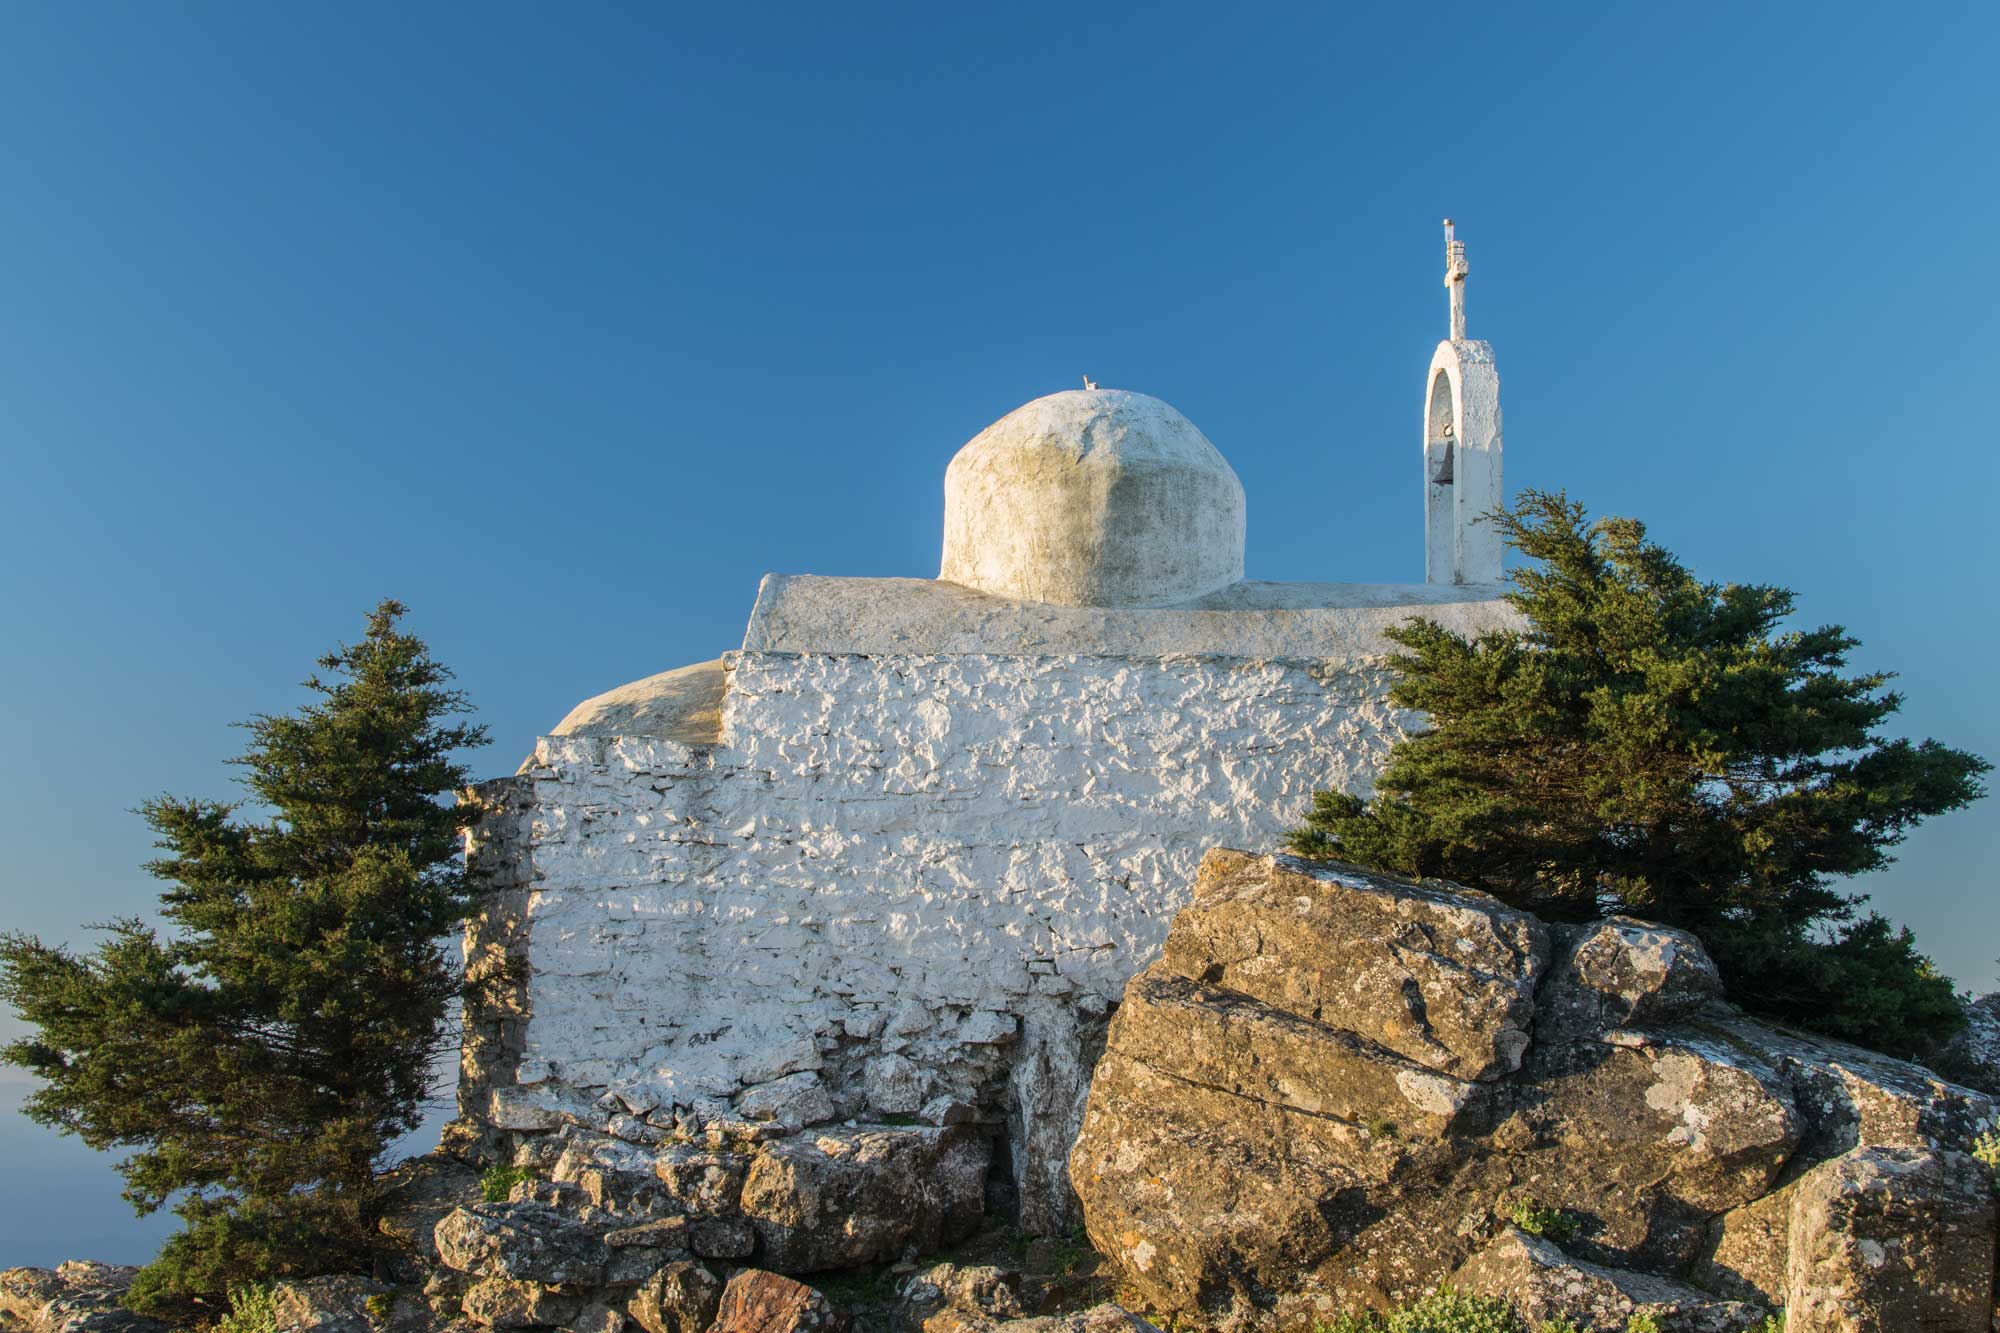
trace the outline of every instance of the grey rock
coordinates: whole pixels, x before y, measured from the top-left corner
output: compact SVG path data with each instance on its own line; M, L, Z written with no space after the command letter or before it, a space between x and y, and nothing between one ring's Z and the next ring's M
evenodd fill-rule
M647 1333L705 1333L713 1321L721 1299L723 1284L703 1265L689 1261L680 1261L668 1265L648 1279L628 1301L627 1312Z
M773 1143L757 1156L742 1190L741 1213L754 1224L764 1263L787 1272L807 1272L875 1263L897 1258L907 1246L933 1251L971 1232L982 1214L989 1146L983 1138L965 1129L913 1126L861 1128L801 1136Z
M740 1259L749 1257L756 1250L756 1231L750 1220L741 1217L699 1219L691 1223L689 1230L689 1248L699 1257L716 1259Z
M1506 1299L1531 1328L1564 1316L1589 1329L1624 1330L1635 1316L1651 1316L1662 1333L1739 1333L1762 1322L1769 1312L1761 1306L1719 1298L1668 1279L1598 1266L1568 1258L1556 1244L1509 1227L1454 1274L1450 1284L1465 1291Z
M18 1268L0 1272L0 1318L12 1321L32 1333L165 1333L167 1325L132 1312L122 1302L138 1270L134 1267L73 1259L54 1269Z
M1537 919L1481 894L1442 885L1417 885L1345 865L1216 850L1203 859L1192 904L1175 917L1165 948L1165 965L1177 975L1247 995L1266 1007L1310 1021L1332 1024L1427 1068L1470 1081L1495 1077L1517 1068L1535 1015L1535 988L1550 959L1550 931Z
M564 1326L568 1333L623 1333L626 1320L624 1313L609 1305L599 1302L587 1305Z
M434 1239L437 1224L455 1208L483 1201L478 1171L460 1160L435 1152L398 1164L383 1176L383 1206L377 1229L392 1242L394 1274L399 1281L418 1282L429 1268L440 1262Z
M926 1085L924 1074L917 1065L906 1057L887 1053L868 1060L863 1067L863 1083L870 1108L880 1114L890 1115L915 1113L924 1102Z
M1994 1308L1995 1200L1990 1173L1968 1155L1866 1147L1823 1163L1801 1178L1792 1202L1786 1292L1787 1333L1889 1333L1894 1330L1979 1333L1988 1327Z
M834 1119L834 1105L818 1074L812 1071L800 1071L747 1090L736 1099L736 1111L749 1120L777 1121L794 1130Z
M1310 874L1283 859L1214 852L1161 960L1129 982L1098 1063L1069 1170L1092 1242L1149 1303L1222 1333L1275 1329L1306 1315L1407 1302L1460 1273L1520 1292L1588 1289L1603 1310L1656 1306L1664 1325L1706 1329L1782 1303L1793 1312L1791 1329L1980 1329L1992 1312L1994 1227L1990 1173L1959 1165L1974 1136L1995 1121L1994 1101L1902 1061L1760 1025L1713 1000L1712 970L1693 938L1624 918L1573 930L1551 968L1538 964L1547 927L1443 886ZM1507 1234L1502 1219L1521 1201L1564 1210L1578 1226L1559 1252ZM1940 1310L1928 1323L1882 1323L1896 1310ZM1453 959L1485 959L1461 977Z
M478 1204L453 1210L437 1227L435 1237L442 1263L451 1268L476 1277L546 1284L595 1284L604 1282L611 1252L604 1242L575 1219L540 1203Z
M349 1274L328 1276L273 1284L271 1292L276 1333L375 1333L379 1323L387 1322L370 1314L369 1301L391 1296L389 1287L366 1276Z
M539 1283L498 1277L476 1281L466 1290L461 1303L462 1313L470 1323L487 1327L515 1328L565 1324L579 1314L585 1303L580 1297Z
M1719 972L1698 939L1688 932L1619 915L1570 931L1571 943L1538 996L1538 1032L1546 1036L1594 1034L1621 1028L1653 1028L1687 1019L1723 995Z

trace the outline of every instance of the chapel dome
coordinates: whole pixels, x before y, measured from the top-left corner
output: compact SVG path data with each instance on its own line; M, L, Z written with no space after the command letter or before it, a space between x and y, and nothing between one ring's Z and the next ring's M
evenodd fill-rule
M1241 483L1224 457L1185 416L1159 399L1135 392L1094 388L1061 392L1032 401L988 427L960 450L947 469L942 579L1011 599L1077 606L1126 606L1173 603L1199 597L1243 579L1246 501Z

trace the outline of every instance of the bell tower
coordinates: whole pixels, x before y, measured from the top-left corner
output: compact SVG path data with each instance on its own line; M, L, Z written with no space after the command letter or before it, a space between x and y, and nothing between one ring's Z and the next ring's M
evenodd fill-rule
M1445 219L1446 263L1444 282L1448 295L1448 338L1437 345L1427 374L1424 413L1425 568L1427 583L1484 584L1501 582L1503 544L1496 528L1480 519L1503 501L1501 417L1498 398L1499 382L1491 344L1466 338L1465 281L1469 272L1464 243L1456 238L1453 220Z

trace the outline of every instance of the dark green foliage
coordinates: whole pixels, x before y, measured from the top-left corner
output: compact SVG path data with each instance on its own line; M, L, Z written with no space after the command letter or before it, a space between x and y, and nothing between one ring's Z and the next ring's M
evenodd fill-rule
M534 1173L529 1168L504 1164L495 1164L487 1169L479 1179L483 1201L490 1203L500 1203L508 1201L515 1186L535 1179Z
M338 1270L370 1245L375 1170L388 1143L416 1125L459 978L440 941L472 907L458 844L466 813L443 801L467 779L453 752L484 742L484 728L448 722L470 709L420 641L396 630L403 607L386 601L371 615L364 640L326 656L306 686L318 696L293 715L253 719L244 782L266 818L240 817L236 806L163 796L142 808L164 854L147 868L171 886L161 895L164 935L134 920L113 921L97 951L81 957L15 933L0 939L0 993L35 1031L3 1054L44 1081L27 1101L27 1114L101 1149L122 1149L127 1198L143 1213L171 1203L186 1223L132 1289L136 1307L168 1314L246 1281Z
M1516 571L1509 597L1528 627L1469 640L1426 619L1397 628L1395 704L1428 714L1432 728L1398 745L1371 801L1322 792L1293 849L1411 875L1448 877L1555 919L1581 920L1618 910L1692 929L1710 946L1735 999L1760 1012L1906 1055L1951 1031L1958 1018L1949 983L1879 918L1853 919L1857 901L1833 888L1835 879L1880 868L1914 823L1979 798L1986 761L1935 742L1885 739L1876 731L1901 706L1884 673L1846 673L1846 655L1857 643L1837 626L1783 631L1794 595L1776 586L1703 584L1630 518L1589 522L1563 495L1531 492L1490 519L1537 566Z

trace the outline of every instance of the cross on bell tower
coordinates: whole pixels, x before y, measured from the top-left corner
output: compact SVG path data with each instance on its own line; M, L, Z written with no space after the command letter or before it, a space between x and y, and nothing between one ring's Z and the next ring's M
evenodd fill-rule
M1501 470L1502 445L1497 372L1491 345L1466 338L1464 287L1468 269L1464 243L1456 238L1454 221L1445 218L1446 262L1444 281L1449 297L1449 337L1437 345L1426 379L1424 421L1425 559L1427 583L1491 584L1504 578L1502 544L1498 531L1482 518L1497 508L1503 497Z
M1469 272L1464 242L1455 239L1455 223L1447 217L1443 222L1446 244L1446 267L1444 282L1449 294L1449 338L1453 341L1463 341L1466 337L1464 297L1465 280Z

